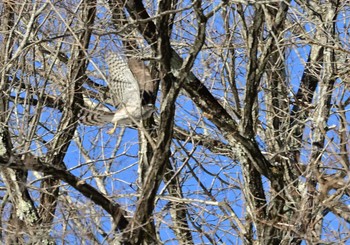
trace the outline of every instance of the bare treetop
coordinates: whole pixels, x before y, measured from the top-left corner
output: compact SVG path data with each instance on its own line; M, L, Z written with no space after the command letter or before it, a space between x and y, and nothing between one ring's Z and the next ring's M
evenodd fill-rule
M350 242L349 175L350 171L349 132L350 103L348 58L350 51L349 41L350 5L347 1L180 1L160 0L54 1L1 1L0 6L0 165L0 239L3 244L275 244L346 244Z

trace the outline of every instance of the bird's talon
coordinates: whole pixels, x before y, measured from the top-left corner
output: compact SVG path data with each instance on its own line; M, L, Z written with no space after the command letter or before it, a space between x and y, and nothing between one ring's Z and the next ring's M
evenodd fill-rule
M111 135L114 134L115 131L117 127L117 123L115 123L113 128L107 131L107 133Z

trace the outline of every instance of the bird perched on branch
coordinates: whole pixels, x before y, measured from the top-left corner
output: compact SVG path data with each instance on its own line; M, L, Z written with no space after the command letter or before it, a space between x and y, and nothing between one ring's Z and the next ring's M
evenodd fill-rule
M109 73L109 77L107 83L114 101L118 105L118 109L114 112L98 109L93 110L83 108L80 114L80 122L86 125L104 125L108 123L113 123L114 127L106 133L113 134L118 126L128 126L132 125L136 122L140 122L140 120L149 118L155 110L155 108L153 104L142 105L141 93L139 84L129 67L126 61L118 54L113 53L109 53L106 57L106 61L108 65Z

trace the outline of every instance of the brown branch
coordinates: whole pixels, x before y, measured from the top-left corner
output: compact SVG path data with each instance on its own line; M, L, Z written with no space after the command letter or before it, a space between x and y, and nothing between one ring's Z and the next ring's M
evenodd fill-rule
M36 171L41 172L48 176L52 176L63 181L67 183L81 193L87 198L91 200L95 203L100 206L113 217L114 222L116 226L119 230L123 230L128 226L128 221L124 215L127 213L123 210L119 204L115 203L95 188L84 181L75 176L66 170L50 164L47 164L39 159L27 153L23 161L17 156L13 155L6 161L5 159L0 159L0 165L16 170L25 170Z
M264 18L263 15L262 7L256 4L255 6L254 18L252 22L252 26L249 27L249 31L247 39L247 46L249 59L246 78L246 88L244 100L244 106L243 110L241 126L242 128L241 132L246 138L250 139L254 138L253 119L253 106L256 102L258 92L258 84L259 86L261 75L257 71L259 64L258 54L259 38L263 23Z
M328 209L336 215L343 219L348 223L350 223L350 211L349 207L340 201L334 201L330 204L324 204Z
M274 168L266 158L262 154L257 144L254 139L249 139L239 134L237 124L198 78L195 77L193 73L190 73L183 84L183 87L186 91L194 103L205 113L206 117L214 123L224 134L227 139L234 144L238 142L242 145L251 161L252 161L259 172L271 180L275 177L272 173ZM149 16L142 2L143 1L127 1L125 5L130 15L136 20L145 20L143 21L137 22L137 26L140 32L149 44L155 49L156 49L155 43L157 43L157 33L155 24L151 21ZM171 61L170 63L172 70L179 70L184 62L175 50L171 49Z
M78 41L79 43L77 53L72 55L69 66L71 68L69 72L70 81L67 82L67 95L61 120L57 128L57 133L51 146L52 147L47 154L45 161L56 167L63 167L63 161L77 125L77 119L79 111L79 105L83 104L81 89L83 81L82 80L86 71L87 66L86 51L88 49L92 32L92 28L88 28L81 33ZM39 211L43 223L51 224L54 218L56 208L59 189L59 180L55 176L46 179L41 182L41 187L47 191L40 195L40 207ZM86 1L82 3L83 22L84 21L87 27L92 27L96 13L96 1Z
M0 60L1 68L0 73L1 75L0 86L0 161L7 162L11 157L13 146L9 130L7 123L9 111L9 103L8 96L10 89L10 83L9 78L7 75L9 72L11 59L13 54L13 45L15 40L14 35L14 31L16 8L15 2L5 1L3 4L3 10L1 20L1 30L4 35L0 51L1 51ZM33 237L37 236L36 235L32 226L38 222L39 218L37 210L26 186L27 178L27 171L23 169L13 170L2 166L0 169L2 180L5 184L13 207L10 216L8 227L15 223L14 233L23 231ZM15 241L25 239L22 234L16 237L8 233L7 243L15 243ZM21 224L21 227L15 224ZM28 35L30 31L28 27Z
M154 229L152 223L152 215L154 208L156 194L162 179L163 173L170 154L170 146L173 135L173 128L175 108L175 102L180 89L175 89L175 77L169 74L170 68L170 62L169 55L171 55L170 48L170 42L168 34L168 15L164 15L159 20L157 28L159 33L161 34L158 40L156 52L161 57L160 69L160 73L162 77L162 96L160 120L158 134L156 140L157 147L155 148L146 173L142 183L142 187L134 216L128 227L130 231L124 234L124 240L131 244L139 244L145 241L154 242L156 238ZM171 7L170 1L159 1L159 12L169 10ZM144 226L148 227L147 231L142 227Z
M350 155L349 152L348 145L347 147L348 141L348 137L346 127L347 129L348 119L347 121L345 106L343 105L339 105L340 123L340 130L339 134L340 142L340 158L345 170L349 170L350 168L350 161L348 156Z

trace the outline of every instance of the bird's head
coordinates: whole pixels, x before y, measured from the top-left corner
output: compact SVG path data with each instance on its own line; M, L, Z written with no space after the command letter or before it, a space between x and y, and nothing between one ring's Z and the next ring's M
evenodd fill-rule
M142 109L142 115L143 119L146 119L150 117L156 110L156 109L155 105L151 104L147 104L143 106Z

